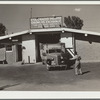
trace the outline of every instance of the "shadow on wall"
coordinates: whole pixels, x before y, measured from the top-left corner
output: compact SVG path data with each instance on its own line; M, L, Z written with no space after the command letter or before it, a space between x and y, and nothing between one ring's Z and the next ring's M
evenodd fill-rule
M85 36L84 34L75 34L75 39L77 40L88 41L91 45L93 41L94 42L100 43L100 36L90 35Z
M44 34L40 35L42 34L36 35L37 37L37 41L40 43L58 43L60 38L60 34L58 33L53 34L55 33L53 33L51 34L47 33L49 34Z

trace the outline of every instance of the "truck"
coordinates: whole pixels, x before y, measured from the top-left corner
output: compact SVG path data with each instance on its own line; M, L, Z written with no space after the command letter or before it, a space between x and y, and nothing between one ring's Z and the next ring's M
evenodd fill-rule
M42 60L42 64L45 64L48 71L52 70L51 69L51 68L58 67L65 67L63 68L67 69L68 59L68 58L65 48L65 43L54 43L50 44L46 43L46 44L41 43L40 46L40 55Z

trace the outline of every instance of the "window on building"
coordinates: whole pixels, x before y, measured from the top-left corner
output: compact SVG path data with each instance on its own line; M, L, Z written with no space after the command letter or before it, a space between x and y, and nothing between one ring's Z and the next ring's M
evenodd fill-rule
M4 45L2 44L0 44L0 48L4 48Z
M6 51L12 51L12 45L7 45L6 47Z

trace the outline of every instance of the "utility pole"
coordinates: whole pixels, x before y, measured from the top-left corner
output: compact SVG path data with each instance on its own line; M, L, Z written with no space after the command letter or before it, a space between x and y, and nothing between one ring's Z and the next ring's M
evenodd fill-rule
M30 20L29 22L30 26L30 30L31 28L31 24L32 12L32 7L30 13L30 19L29 17Z
M32 9L31 7L30 18L32 18Z

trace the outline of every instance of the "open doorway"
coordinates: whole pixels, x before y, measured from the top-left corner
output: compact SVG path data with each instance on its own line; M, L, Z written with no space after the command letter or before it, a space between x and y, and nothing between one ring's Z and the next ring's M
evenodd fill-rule
M20 45L16 45L17 49L17 61L22 61L22 46Z
M40 34L36 35L35 39L36 37L36 61L39 62L41 61L40 52L40 43L45 43L43 44L48 43L58 43L60 39L60 33L57 33L53 34Z

